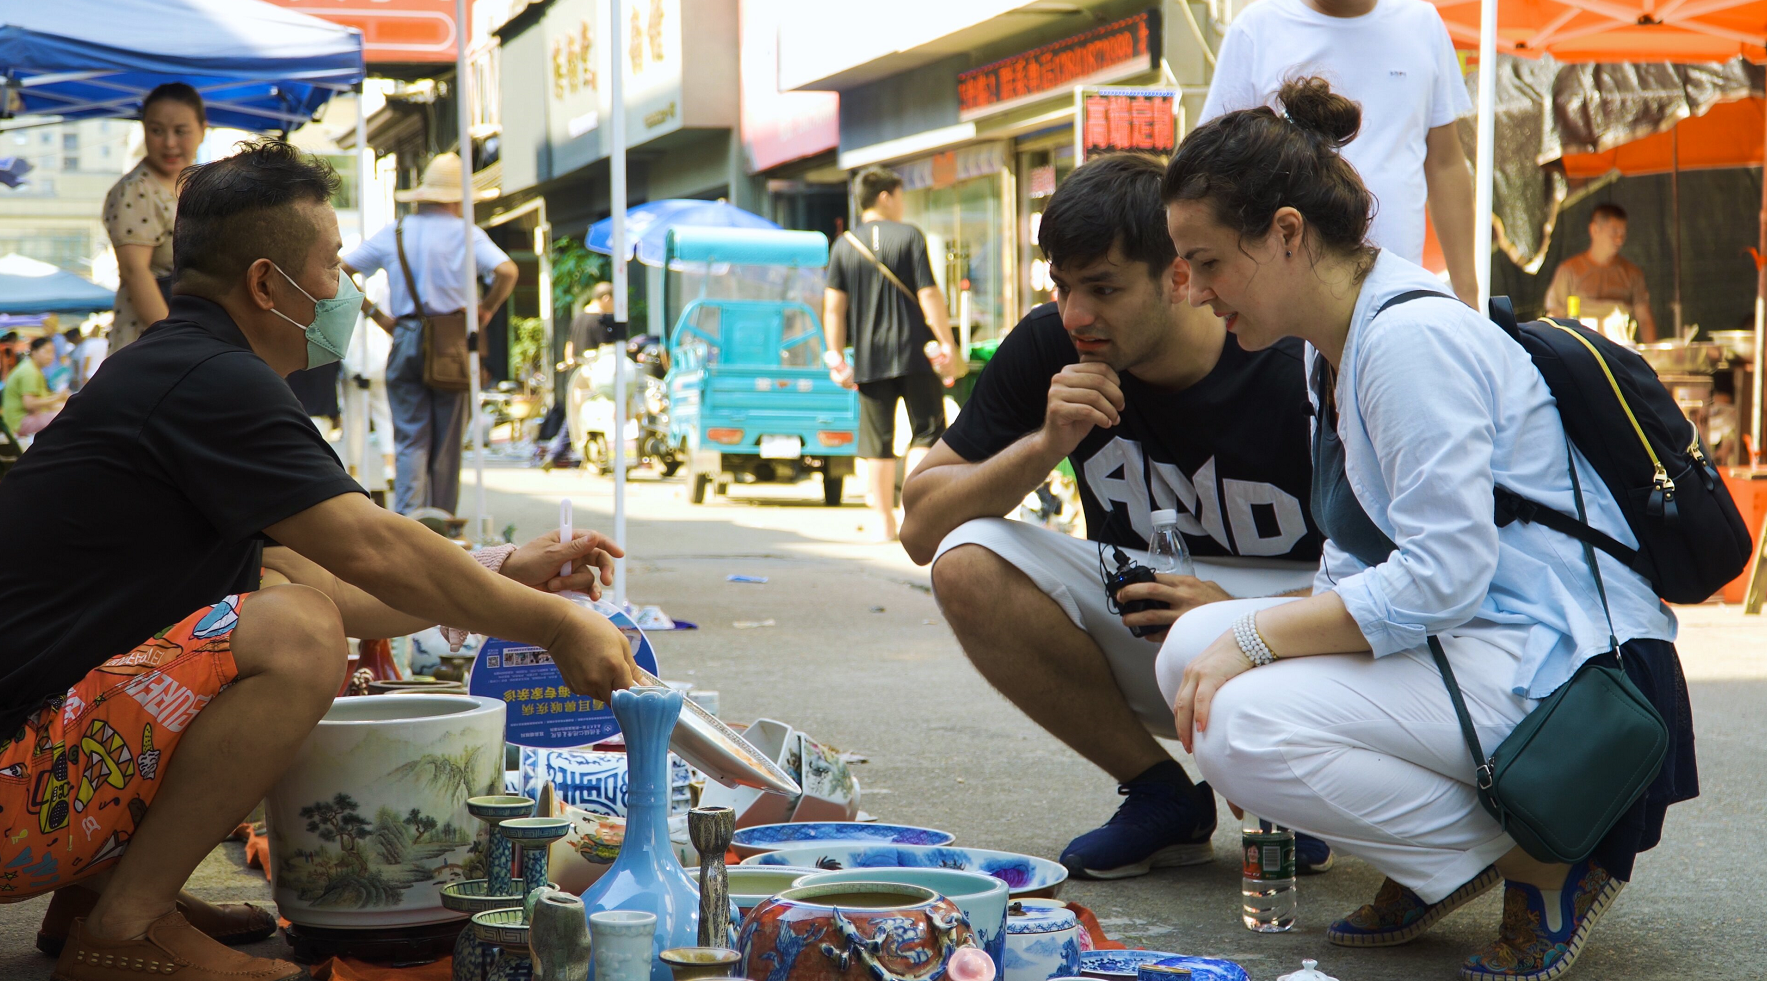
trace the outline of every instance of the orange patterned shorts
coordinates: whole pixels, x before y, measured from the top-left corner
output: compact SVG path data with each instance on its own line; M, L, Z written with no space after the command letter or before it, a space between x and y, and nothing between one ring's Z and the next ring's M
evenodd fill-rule
M186 618L127 653L104 662L62 695L52 698L0 746L0 903L24 899L70 884L101 871L121 856L152 802L183 733L206 704L238 678L230 641L245 594L231 596Z

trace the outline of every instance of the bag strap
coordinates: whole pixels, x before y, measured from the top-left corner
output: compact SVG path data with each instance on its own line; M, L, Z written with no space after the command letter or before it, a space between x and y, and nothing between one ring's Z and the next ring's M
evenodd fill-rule
M1620 644L1617 640L1605 587L1596 556L1588 539L1579 538L1588 565L1595 583L1609 630L1609 647L1617 659L1621 658ZM1570 476L1575 498L1578 522L1584 527L1588 527L1584 499L1576 467L1575 452L1567 433L1565 440Z
M918 304L919 300L915 292L909 289L903 281L884 263L849 229L843 233L843 238L849 242L897 289L912 302Z
M417 290L414 276L408 263L402 241L402 217L395 225L395 243L399 261L407 287L413 303L415 313L427 330L429 326L429 317L424 311L422 302Z
M1498 485L1494 487L1494 519L1499 528L1518 520L1527 523L1536 523L1578 540L1586 547L1592 546L1606 552L1630 568L1637 569L1640 561L1639 552L1624 545L1610 536L1571 517Z

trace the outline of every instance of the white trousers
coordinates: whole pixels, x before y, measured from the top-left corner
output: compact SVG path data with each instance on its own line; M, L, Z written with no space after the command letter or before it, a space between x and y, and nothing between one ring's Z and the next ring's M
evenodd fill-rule
M1441 676L1426 649L1374 659L1370 654L1287 658L1234 677L1215 696L1207 729L1194 740L1197 767L1222 796L1257 815L1314 835L1368 862L1430 903L1443 899L1515 845L1478 803L1473 782L1473 764ZM1443 635L1443 644L1486 752L1496 747L1537 703L1510 692L1520 648L1506 649L1509 632L1485 628L1478 637ZM1186 613L1158 654L1156 672L1162 695L1169 705L1178 692L1184 667L1245 612L1293 600L1245 600L1211 604Z
M981 545L1025 573L1041 591L1054 600L1075 625L1088 634L1105 654L1117 684L1140 722L1157 736L1176 738L1170 700L1162 697L1153 667L1160 648L1152 641L1134 636L1117 615L1110 613L1100 572L1097 544L1025 522L1000 518L984 518L968 521L949 534L939 547L938 557L963 544ZM1197 559L1197 577L1218 583L1228 593L1238 596L1265 596L1310 587L1316 569L1314 564L1280 560L1238 557ZM1124 549L1136 562L1147 564L1146 552Z

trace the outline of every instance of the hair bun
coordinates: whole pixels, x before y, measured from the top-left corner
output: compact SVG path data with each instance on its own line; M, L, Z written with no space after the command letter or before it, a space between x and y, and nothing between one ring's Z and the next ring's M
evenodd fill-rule
M1290 79L1284 82L1277 96L1288 119L1301 128L1317 135L1336 150L1354 139L1360 129L1361 107L1344 96L1333 91L1325 79L1316 76Z

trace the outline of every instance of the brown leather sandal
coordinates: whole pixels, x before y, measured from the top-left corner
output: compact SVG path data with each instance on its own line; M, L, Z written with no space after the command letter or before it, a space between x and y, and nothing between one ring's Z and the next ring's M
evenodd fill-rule
M177 910L191 926L220 943L231 946L257 942L273 935L278 925L276 917L269 911L249 903L233 903L194 907L179 901ZM72 923L90 914L99 899L97 892L75 886L55 891L36 937L36 948L51 956L58 956L66 943Z
M112 941L84 936L85 917L74 920L52 977L57 981L145 981L152 977L168 981L294 981L311 978L305 969L288 961L255 957L223 946L189 925L179 913L173 910L153 922L139 939Z

